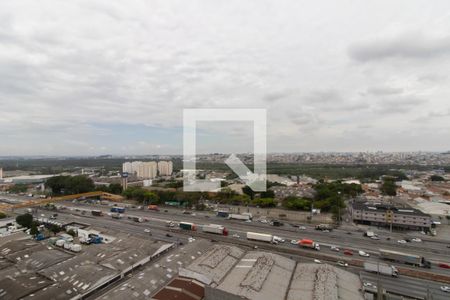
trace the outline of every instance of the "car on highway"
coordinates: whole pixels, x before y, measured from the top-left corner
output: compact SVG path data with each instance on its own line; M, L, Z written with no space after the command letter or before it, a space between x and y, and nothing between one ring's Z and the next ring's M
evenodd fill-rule
M405 244L408 242L405 240L398 240L397 242L401 244Z
M314 259L314 263L321 264L323 263L319 260L317 259L316 259Z
M353 234L350 232L346 232L346 234L351 235Z
M367 253L361 250L359 251L358 252L359 256L365 257L369 257L370 255Z
M441 291L445 292L450 293L450 286L442 286L440 287Z
M298 245L298 242L300 241L296 240L291 240L290 243L294 245Z
M247 220L246 220L243 222L249 223L253 222L249 219Z
M372 283L368 282L364 282L363 285L365 289L367 289L376 290L377 288L377 286Z
M150 229L147 228L143 230L145 231L143 232L150 233Z
M232 237L236 238L240 238L241 237L237 234L233 234Z
M348 249L345 249L343 253L346 255L352 256L353 255L353 251Z
M331 246L330 249L332 251L338 252L341 250L336 246Z
M342 267L348 267L348 263L347 263L343 261L338 261L337 264L338 265Z
M302 230L306 230L306 227L304 226L299 226L299 229Z
M170 233L166 233L166 237L173 237Z
M446 269L450 269L450 265L446 263L440 263L439 262L438 267Z
M421 242L423 241L419 238L413 238L412 241L415 242Z
M373 240L379 240L381 239L377 236L376 236L369 237Z

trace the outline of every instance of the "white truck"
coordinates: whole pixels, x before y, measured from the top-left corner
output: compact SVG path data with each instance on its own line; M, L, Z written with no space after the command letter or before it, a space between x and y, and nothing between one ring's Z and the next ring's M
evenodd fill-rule
M364 270L368 272L372 272L394 277L398 277L398 271L396 267L391 265L380 263L366 261L365 263L364 261Z
M366 231L364 234L364 236L371 238L377 235L372 231Z
M251 219L249 215L239 214L229 214L228 218L231 219L237 220L241 220L246 221Z
M211 224L207 225L203 225L202 227L202 231L207 233L211 233L223 235L228 235L228 231L227 230L224 226L215 224Z
M274 236L269 234L265 234L252 232L247 232L247 239L250 240L266 242L273 243L277 243L277 241L275 241Z

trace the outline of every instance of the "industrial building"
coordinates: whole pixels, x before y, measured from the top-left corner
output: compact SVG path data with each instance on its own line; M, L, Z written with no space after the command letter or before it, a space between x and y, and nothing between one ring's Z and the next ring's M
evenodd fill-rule
M283 256L263 251L245 251L237 247L228 245L215 245L186 268L180 269L180 276L194 279L205 284L205 300L223 299L228 300L238 300L247 299L251 300L294 299L315 299L319 300L338 299L358 300L363 298L361 291L361 281L357 275L326 264L302 264Z
M174 244L147 239L143 239L116 233L114 239L110 242L96 245L84 246L80 253L73 253L51 244L47 241L39 242L32 240L28 236L21 234L10 235L6 241L0 243L0 299L77 299L85 297L120 279L133 270L159 258L163 254L173 248Z
M402 208L384 204L359 201L354 201L351 206L351 215L354 222L361 224L376 226L397 228L401 229L420 230L429 231L432 225L432 220L430 215L426 214L419 210L412 208Z

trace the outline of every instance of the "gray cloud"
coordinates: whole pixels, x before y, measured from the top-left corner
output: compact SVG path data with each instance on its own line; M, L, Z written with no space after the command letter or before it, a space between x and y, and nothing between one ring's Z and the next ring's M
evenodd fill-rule
M430 36L420 33L406 33L394 37L388 38L383 37L362 42L351 45L349 49L349 54L351 58L357 61L364 62L381 60L391 58L430 59L450 55L450 36L438 37Z
M338 4L311 3L306 5L294 0L285 5L270 1L261 6L259 0L219 2L198 1L199 5L188 4L181 0L167 1L130 0L126 2L111 0L76 0L68 2L23 0L19 1L0 1L0 134L3 138L0 148L0 156L17 152L23 154L83 154L86 148L89 154L105 147L113 152L136 151L143 154L158 147L138 147L137 142L144 141L149 145L166 145L164 149L182 149L166 136L150 137L127 131L108 142L103 131L114 132L123 127L166 129L175 134L181 131L183 108L266 108L269 126L268 149L281 151L312 150L360 150L361 139L337 141L338 136L369 123L374 137L383 136L395 117L396 126L415 131L421 124L405 124L409 120L420 117L429 105L436 111L447 111L450 86L445 83L449 61L445 59L449 39L442 37L398 35L392 39L392 27L399 32L410 32L417 19L421 19L423 29L433 28L433 32L447 32L450 24L445 14L446 3L434 5L387 1L372 9L377 17L363 16L367 6L355 2L355 8L349 11ZM406 64L390 64L381 59L393 57L422 58L440 56L439 60L409 59ZM394 19L386 13L387 8L402 9L407 4L409 14L400 14ZM369 64L348 64L348 48L354 60L374 62ZM434 126L446 127L445 118L436 118ZM309 140L298 135L307 133L321 135ZM240 143L223 140L222 144L238 148ZM58 142L72 139L78 146ZM398 133L392 132L390 140L395 141ZM135 136L135 148L128 136ZM228 132L215 127L210 127L218 132ZM425 6L428 14L422 14ZM449 140L442 137L436 141ZM441 148L437 142L433 147ZM126 146L120 145L126 139Z
M382 96L399 94L403 93L404 90L401 88L397 88L385 86L373 86L375 87L370 87L367 89L367 93L372 94L370 95Z

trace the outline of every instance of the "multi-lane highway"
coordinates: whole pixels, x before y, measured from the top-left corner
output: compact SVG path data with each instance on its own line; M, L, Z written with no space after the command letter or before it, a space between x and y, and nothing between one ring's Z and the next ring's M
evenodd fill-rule
M351 249L357 255L358 250L362 250L372 255L367 259L376 259L379 254L378 249L385 249L405 252L411 254L420 255L433 262L433 270L439 273L450 274L450 271L435 267L439 263L450 263L450 248L447 248L448 244L439 241L425 240L419 243L413 242L401 245L396 241L404 238L405 234L393 233L389 235L391 239L386 241L386 237L381 237L379 241L364 237L362 233L357 231L351 232L337 229L331 232L323 232L315 230L312 226L305 225L305 230L301 230L288 224L281 227L276 227L258 222L247 223L242 221L228 220L214 216L210 213L198 213L195 215L184 214L179 210L168 210L168 212L142 211L144 210L134 210L128 210L127 214L134 215L149 219L150 223L160 224L170 220L175 222L186 221L195 223L199 225L212 223L223 225L230 230L231 235L236 234L244 238L247 231L254 231L263 233L267 233L279 236L287 240L297 240L303 238L308 238L313 239L322 245L322 251L326 251L330 250L329 246L334 245L342 249ZM109 212L109 207L105 206L77 205L70 203L67 208L90 211L94 208L103 210L105 214ZM338 253L333 253L338 256L343 256L342 250Z
M247 223L240 221L227 220L207 214L187 215L178 210L171 210L167 212L160 212L137 210L128 210L123 219L113 219L107 216L110 207L106 206L76 205L69 203L64 203L66 209L58 211L60 221L77 221L90 224L97 227L102 227L143 236L150 235L143 229L150 229L153 238L175 242L187 242L187 235L183 233L170 232L171 237L167 237L168 229L166 225L167 221L181 222L186 221L195 223L199 225L212 223L225 225L229 230L229 241L245 240L246 231L250 231L273 234L286 239L285 243L279 247L295 248L299 246L289 244L290 239L311 238L318 241L322 246L320 252L334 258L332 263L349 257L342 254L342 249L354 249L354 256L358 256L357 250L363 250L372 255L368 258L358 257L358 259L364 259L376 261L380 261L378 257L378 249L382 248L405 251L412 254L417 253L425 256L433 261L450 261L450 255L449 250L444 243L429 241L415 244L409 243L405 246L396 245L397 238L394 233L392 237L393 241L380 240L376 241L363 237L361 233L356 231L349 235L347 231L337 230L327 233L317 231L312 227L306 225L304 231L289 225L281 227L276 227L258 222ZM362 272L361 277L364 282L371 282L377 279L386 290L396 293L403 293L420 299L424 292L432 292L434 299L447 299L445 293L439 290L443 284L436 283L432 285L426 281L409 278L404 276L394 279L389 277L377 276L373 274ZM430 272L450 275L450 271L433 266ZM89 213L93 209L101 209L104 213L105 217L94 217ZM145 223L136 223L126 217L137 216L147 219ZM341 248L340 252L331 251L329 245L335 245ZM50 211L38 211L38 215L43 214L50 216ZM414 281L414 288L410 289L406 288ZM425 270L421 268L416 269Z

